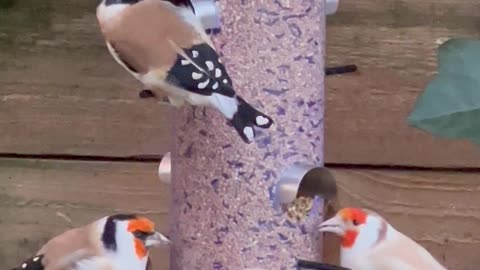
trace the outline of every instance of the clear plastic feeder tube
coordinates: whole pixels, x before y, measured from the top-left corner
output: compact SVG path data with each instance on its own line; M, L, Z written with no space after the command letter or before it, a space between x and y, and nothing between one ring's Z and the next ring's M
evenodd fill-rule
M171 265L173 270L242 269L294 269L298 258L315 261L321 257L320 242L311 224L315 224L323 218L320 210L316 211L303 221L290 220L286 213L273 208L275 187L283 170L296 162L323 165L324 62L325 26L325 0L282 0L270 1L251 0L247 1L217 1L222 18L221 33L212 38L231 77L237 93L254 106L274 118L275 124L268 130L257 129L257 138L253 144L245 144L220 114L213 110L188 107L175 111L174 150L172 154L172 180L171 237L173 241Z

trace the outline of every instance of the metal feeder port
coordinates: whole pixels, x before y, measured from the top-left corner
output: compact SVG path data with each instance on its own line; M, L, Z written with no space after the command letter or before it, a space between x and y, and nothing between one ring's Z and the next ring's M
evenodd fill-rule
M336 196L337 193L336 182L333 176L327 168L308 164L295 164L288 168L281 174L280 179L277 183L274 190L274 208L278 210L293 202L295 200L300 197L314 198L317 196L325 200L329 200Z
M217 4L212 0L189 0L189 1L194 12L200 19L205 30L216 30L220 29L221 24L220 17L220 13Z
M158 174L160 181L166 184L169 184L171 181L171 154L172 153L168 152L162 158L158 168Z

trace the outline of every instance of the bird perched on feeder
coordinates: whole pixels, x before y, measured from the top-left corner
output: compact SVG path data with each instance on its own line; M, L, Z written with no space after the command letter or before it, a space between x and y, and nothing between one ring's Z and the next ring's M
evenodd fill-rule
M249 144L254 140L255 134L254 126L262 128L269 128L273 123L272 119L249 104L235 92L232 82L200 20L196 16L190 6L174 5L170 1L160 0L103 0L97 7L96 15L109 52L118 63L144 85L153 91L161 90L166 93L172 105L178 107L188 103L195 106L201 106L212 107L220 112L233 126L244 141Z
M356 270L446 270L429 252L414 241L391 226L384 218L370 210L357 208L344 208L338 212L335 216L319 225L320 232L329 232L337 234L342 238L340 256L341 266Z
M55 237L49 241L32 257L23 262L20 266L11 270L146 270L151 269L149 254L151 248L170 243L169 239L154 230L154 223L146 218L129 214L119 214L102 218L87 225L67 231Z

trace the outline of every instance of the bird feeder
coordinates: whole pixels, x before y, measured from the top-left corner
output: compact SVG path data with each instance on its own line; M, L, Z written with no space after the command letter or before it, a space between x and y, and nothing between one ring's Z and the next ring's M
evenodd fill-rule
M281 183L286 171L296 164L311 164L304 175L297 179L297 189L301 189L303 180L310 170L326 172L323 168L324 59L326 1L322 0L302 1L298 0L282 1L206 1L218 6L214 9L205 2L192 0L191 4L199 17L210 14L201 20L215 29L215 21L206 18L221 18L221 32L211 37L232 79L236 92L255 107L271 116L275 122L273 126L265 130L256 129L257 137L253 143L247 144L241 140L232 128L225 124L224 118L214 110L188 107L174 110L174 149L171 154L171 236L173 242L170 268L175 270L186 269L295 269L298 256L314 261L321 257L321 239L316 234L316 225L323 221L322 203L324 190L318 189L308 194L314 197L312 209L307 216L297 220L289 218L286 212L273 206L278 202L278 188L286 187ZM217 10L219 14L211 16L213 10ZM282 202L288 203L288 199L282 198Z

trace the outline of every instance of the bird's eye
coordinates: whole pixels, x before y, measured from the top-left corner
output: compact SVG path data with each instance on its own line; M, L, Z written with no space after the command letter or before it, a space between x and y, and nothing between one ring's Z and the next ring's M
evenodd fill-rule
M356 219L352 219L354 220L352 221L354 226L358 226L359 224L357 220Z
M139 230L135 231L134 230L133 234L136 238L141 239L143 240L147 238L150 234L142 231L137 231Z

